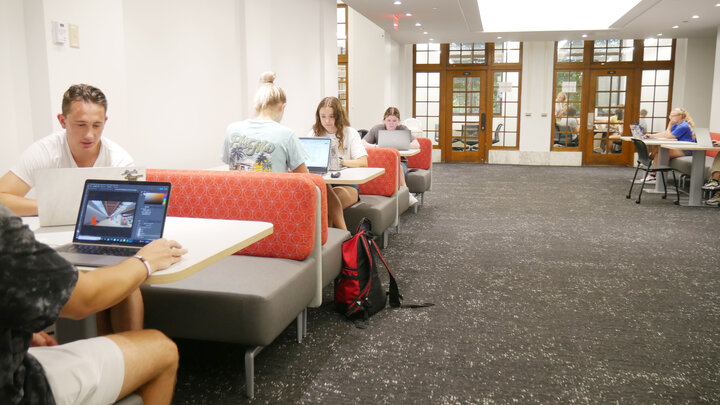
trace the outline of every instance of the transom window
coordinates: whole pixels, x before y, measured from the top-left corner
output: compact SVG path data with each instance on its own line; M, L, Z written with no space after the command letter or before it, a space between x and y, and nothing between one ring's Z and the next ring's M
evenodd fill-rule
M494 63L520 63L520 50L521 46L519 41L507 41L505 42L495 42L494 59Z
M439 64L441 56L441 49L440 44L434 43L427 43L423 44L416 44L416 64Z
M593 62L633 62L634 40L630 39L611 39L607 40L594 40L594 49Z
M449 43L449 64L482 64L486 63L485 48L485 43Z
M584 48L584 41L580 40L572 41L563 40L558 42L557 51L557 62L561 63L570 62L583 62Z
M666 38L662 39L651 38L644 40L644 48L643 61L668 61L672 59L672 39Z

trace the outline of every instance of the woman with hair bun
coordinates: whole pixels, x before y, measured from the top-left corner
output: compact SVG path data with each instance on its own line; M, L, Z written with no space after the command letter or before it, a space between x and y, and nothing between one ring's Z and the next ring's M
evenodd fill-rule
M276 75L272 72L266 72L261 75L260 82L254 101L257 114L255 118L232 123L227 128L222 153L222 161L229 165L229 170L274 172L308 172L304 162L308 157L293 130L280 124L286 105L286 96L283 90L274 83Z

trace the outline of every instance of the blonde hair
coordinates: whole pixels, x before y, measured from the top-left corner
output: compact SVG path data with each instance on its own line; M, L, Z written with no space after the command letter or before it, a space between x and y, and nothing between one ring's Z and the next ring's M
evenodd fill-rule
M320 117L320 108L332 108L335 121L334 124L337 130L336 136L338 140L338 145L339 151L342 155L344 152L344 128L349 126L349 122L345 113L345 110L337 97L325 97L319 104L316 110L316 121L313 127L313 129L315 136L322 136L327 133L325 129L322 125Z
M671 112L671 116L674 112L675 113L681 114L682 120L686 121L691 127L692 132L694 135L694 130L695 124L690 115L688 111L683 109L684 108L674 108Z
M261 75L260 80L261 84L256 93L254 101L255 105L255 109L258 113L266 109L286 102L286 96L283 90L274 84L274 81L276 77L275 73L271 71L266 71Z

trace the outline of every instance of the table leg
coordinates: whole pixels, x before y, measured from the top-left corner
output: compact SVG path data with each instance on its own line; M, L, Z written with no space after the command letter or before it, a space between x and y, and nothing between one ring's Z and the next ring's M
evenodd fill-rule
M689 193L689 199L688 206L702 206L702 189L701 189L704 179L705 157L705 150L694 150L692 157L691 175Z

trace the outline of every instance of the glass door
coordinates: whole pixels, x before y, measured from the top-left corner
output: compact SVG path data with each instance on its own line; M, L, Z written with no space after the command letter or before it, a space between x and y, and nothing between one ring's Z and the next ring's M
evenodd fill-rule
M447 88L449 92L447 100L452 100L446 108L443 144L443 160L451 162L484 162L486 155L486 130L492 123L486 114L487 101L485 97L485 72L466 72L451 72L448 76L449 84Z
M587 138L583 148L583 163L590 165L625 165L629 163L632 153L630 143L621 141L620 136L630 135L629 125L631 121L627 118L633 116L634 112L629 110L628 102L629 98L628 91L631 81L631 71L625 70L591 71L590 96L586 136Z

